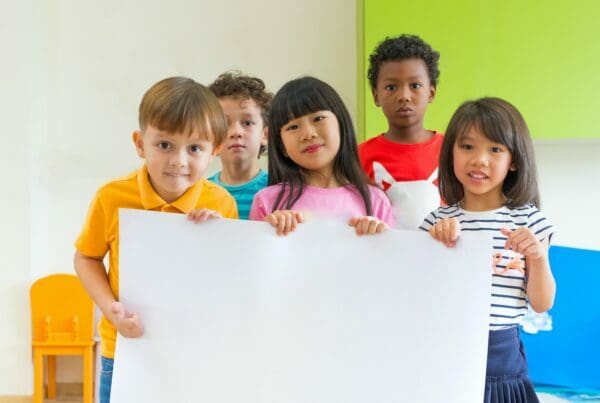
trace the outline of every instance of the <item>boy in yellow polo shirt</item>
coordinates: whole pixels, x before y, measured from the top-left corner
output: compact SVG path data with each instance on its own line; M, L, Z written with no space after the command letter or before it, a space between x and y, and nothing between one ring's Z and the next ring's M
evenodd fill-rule
M227 132L227 123L217 99L210 90L188 78L172 77L158 82L145 93L139 108L139 129L133 132L133 141L138 154L146 163L137 171L102 186L97 192L91 204L85 224L75 244L76 250L74 261L77 274L90 295L103 314L99 327L102 343L102 373L100 379L100 403L109 403L117 330L123 337L140 337L143 332L141 322L135 313L128 312L119 300L119 235L118 208L129 208L188 214L191 220L198 222L213 217L238 218L235 201L224 189L203 178L207 167L218 152ZM107 252L109 265L107 273L103 260Z

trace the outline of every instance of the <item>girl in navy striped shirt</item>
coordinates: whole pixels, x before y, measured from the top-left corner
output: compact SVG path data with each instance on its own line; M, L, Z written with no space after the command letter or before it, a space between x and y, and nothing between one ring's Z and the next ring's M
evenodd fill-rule
M526 123L517 109L506 101L496 98L483 98L463 103L451 118L442 146L439 168L439 188L441 196L449 204L432 212L424 221L421 228L449 247L454 246L462 231L479 231L493 238L495 247L492 253L492 299L484 402L538 402L528 374L524 348L519 338L518 325L527 311L528 302L537 313L547 311L554 304L555 284L548 258L548 247L554 228L538 209L539 197L532 143Z

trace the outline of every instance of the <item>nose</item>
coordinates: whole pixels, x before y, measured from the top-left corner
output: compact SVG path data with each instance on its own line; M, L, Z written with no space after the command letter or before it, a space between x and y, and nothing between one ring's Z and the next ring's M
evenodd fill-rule
M472 162L473 165L477 167L484 167L488 165L489 164L489 160L488 156L486 152L482 151L477 153L473 155Z
M241 138L242 136L242 130L239 124L237 123L233 123L228 126L228 137L231 138Z
M187 156L186 151L187 150L183 149L179 151L172 153L171 154L169 161L169 165L173 167L179 167L177 168L185 167L185 166L187 162Z
M318 136L316 128L312 125L309 125L305 127L305 128L302 132L301 137L301 141L306 141L311 140L317 137Z
M406 102L410 101L411 97L411 93L409 88L407 86L403 86L398 89L397 94L397 101L400 102Z

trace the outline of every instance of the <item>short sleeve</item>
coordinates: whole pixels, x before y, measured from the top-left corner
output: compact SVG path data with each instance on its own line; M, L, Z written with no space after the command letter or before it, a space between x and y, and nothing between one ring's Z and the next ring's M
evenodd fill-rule
M390 201L388 197L381 189L369 186L371 194L372 214L377 218L387 224L389 228L395 228L395 221L393 213L393 209Z
M75 243L75 247L82 255L93 257L103 257L109 251L109 242L107 238L107 229L106 212L100 198L100 193L98 192L92 201L89 208L85 223L78 238Z
M250 211L249 216L249 220L259 221L263 221L265 217L269 214L266 207L262 196L262 192L260 191L255 195Z
M540 242L546 241L550 244L551 239L555 232L555 229L552 223L545 216L542 212L532 205L530 210L528 213L527 226L533 233Z
M425 218L422 223L419 227L420 230L428 232L430 228L432 228L440 219L438 214L436 214L438 210L435 210L430 213Z

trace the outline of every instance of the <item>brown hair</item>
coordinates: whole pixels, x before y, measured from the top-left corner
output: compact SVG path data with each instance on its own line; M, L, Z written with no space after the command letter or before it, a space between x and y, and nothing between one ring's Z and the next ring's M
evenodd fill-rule
M221 145L226 136L227 130L227 123L219 103L213 93L204 86L187 77L171 77L159 81L146 91L139 106L139 125L142 132L150 125L162 131L173 133L184 133L189 135L196 131L213 143L216 148Z
M217 98L228 97L226 96L243 99L250 99L254 100L261 110L261 116L263 120L263 126L268 126L269 120L269 116L273 94L267 91L263 80L255 77L244 75L239 71L231 71L221 74L208 88L214 93Z
M499 98L488 97L463 103L456 111L452 117L445 134L440 155L439 172L439 189L441 197L450 205L460 202L464 196L464 189L454 174L453 147L472 128L476 128L489 139L494 142L502 144L507 147L511 154L516 171L510 170L503 182L502 191L507 200L506 205L512 208L532 203L538 208L540 203L533 146L527 125L520 112L511 104Z

